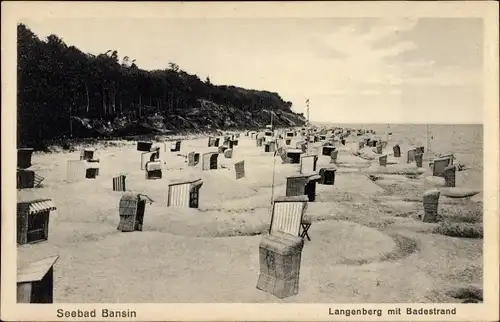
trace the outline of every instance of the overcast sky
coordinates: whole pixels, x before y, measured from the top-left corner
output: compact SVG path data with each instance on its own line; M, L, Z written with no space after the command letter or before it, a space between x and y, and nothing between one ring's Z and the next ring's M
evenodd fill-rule
M127 56L133 58L141 69L165 69L171 60L188 72L196 74L202 79L209 75L214 84L227 84L255 89L264 89L279 93L283 99L292 101L294 111L305 112L304 100L310 98L310 121L350 122L463 123L482 123L482 84L483 28L481 19L467 18L374 19L362 18L283 18L153 19L43 19L22 21L42 39L52 33L61 37L69 45L74 45L86 52L103 53L110 49L118 50L120 57Z

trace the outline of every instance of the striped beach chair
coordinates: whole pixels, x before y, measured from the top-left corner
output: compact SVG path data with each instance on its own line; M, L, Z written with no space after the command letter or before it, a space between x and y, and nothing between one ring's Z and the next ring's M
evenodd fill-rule
M124 175L120 175L116 177L115 177L112 179L113 191L126 191L126 186L125 184L126 180L126 176Z
M169 184L168 189L168 194L167 207L175 207L194 208L198 208L199 204L199 192L204 182L200 179L195 179L197 180L193 180Z
M39 175L38 176L35 172L34 177L34 187L36 188L40 187L42 182L43 182L45 178Z
M68 160L67 163L67 182L75 182L86 179L87 163L85 160Z
M269 234L272 234L278 231L300 237L310 239L308 232L311 225L310 220L304 220L304 215L307 209L308 199L304 194L300 196L286 196L278 197L273 201L271 219L271 223L269 229Z

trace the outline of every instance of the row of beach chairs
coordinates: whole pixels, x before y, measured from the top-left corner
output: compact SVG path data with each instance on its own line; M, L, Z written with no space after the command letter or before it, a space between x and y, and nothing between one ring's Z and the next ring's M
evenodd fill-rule
M309 233L311 222L304 216L309 202L315 201L316 184L334 184L336 168L332 167L323 168L317 173L317 155L303 155L303 150L284 149L277 141L279 156L285 155L284 161L289 159L300 160L299 174L287 177L286 196L278 197L273 201L268 235L264 237L259 247L261 267L257 288L271 293L281 298L296 294L298 290L298 276L300 268L300 257L304 239L311 240ZM18 243L23 244L48 240L48 221L49 213L56 208L50 199L35 200L18 202ZM38 295L32 292L33 289L41 289L38 285L47 285L52 284L54 264L59 256L53 256L29 267L18 275L18 302L52 303L51 287ZM125 192L119 200L119 215L120 219L117 229L124 232L141 231L143 226L146 202L154 202L147 195L126 193L126 175L120 175L112 179L113 190ZM191 181L169 184L167 206L172 207L181 207L198 208L200 187L204 184L200 178ZM152 149L152 145L138 143L138 150L143 152L141 156L141 169L148 171L155 170L150 166L159 160L159 149ZM203 170L217 168L217 159L219 152L209 152L201 156ZM452 157L433 160L433 175L439 176L453 161ZM87 176L88 164L99 162L90 151L84 150L79 161L88 163L85 171ZM333 145L322 146L321 155L330 155L334 164L338 152ZM197 165L200 161L200 153L191 152L187 156L189 166ZM236 179L245 177L244 161L235 163ZM292 264L292 269L285 269L288 273L279 272L276 268L276 260ZM225 140L223 153L234 146L234 138L229 141ZM30 267L37 267L40 271L28 278ZM171 146L171 152L180 151L180 141ZM215 139L209 138L209 146L219 146ZM290 138L298 135L293 132L286 132L284 136ZM269 143L267 152L274 152ZM98 167L94 167L96 173L98 175ZM268 143L276 142L269 138ZM319 136L323 141L327 137ZM290 143L285 140L285 146ZM80 169L74 172L84 172ZM230 148L229 142L233 142ZM287 150L293 152L287 154Z

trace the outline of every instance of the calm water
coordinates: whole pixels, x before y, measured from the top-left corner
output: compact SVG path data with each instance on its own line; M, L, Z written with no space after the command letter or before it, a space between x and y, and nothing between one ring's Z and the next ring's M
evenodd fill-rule
M482 189L483 177L483 124L461 124L459 125L431 125L431 129L433 137L431 144L432 151L439 154L454 153L458 163L464 164L472 168L459 174L463 176L461 186L466 186L473 188ZM378 135L384 137L387 132L392 132L390 142L400 142L412 145L426 146L427 136L427 128L425 124L322 124L320 125L368 129L372 129L376 131Z

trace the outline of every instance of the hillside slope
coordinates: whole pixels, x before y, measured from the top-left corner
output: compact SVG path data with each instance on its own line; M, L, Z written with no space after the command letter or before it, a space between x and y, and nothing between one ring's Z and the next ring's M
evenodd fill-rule
M263 128L270 123L271 117L275 127L295 127L302 126L305 122L304 116L283 110L272 111L264 109L256 113L241 110L231 106L222 106L210 101L199 99L198 106L185 111L164 115L157 113L133 120L125 117L119 117L107 122L101 119L95 119L72 117L73 136L78 137L123 137L137 135L160 134L194 133L203 131L208 132L220 130L230 130L243 129L250 130Z

